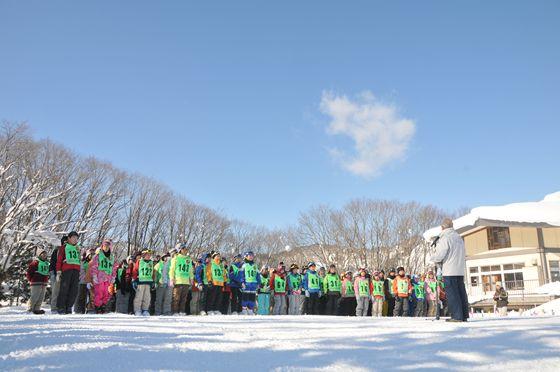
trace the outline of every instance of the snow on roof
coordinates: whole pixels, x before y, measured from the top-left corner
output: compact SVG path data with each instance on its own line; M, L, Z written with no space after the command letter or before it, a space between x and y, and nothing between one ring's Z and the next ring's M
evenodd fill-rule
M542 201L534 202L515 203L502 206L485 206L472 209L470 213L466 215L454 220L454 227L460 234L478 226L523 226L546 227L556 227L560 226L560 191L547 195ZM423 235L425 240L430 241L437 237L441 231L441 227L435 227L426 231Z
M555 296L560 296L560 282L553 282L546 284L537 288L534 292L540 294Z

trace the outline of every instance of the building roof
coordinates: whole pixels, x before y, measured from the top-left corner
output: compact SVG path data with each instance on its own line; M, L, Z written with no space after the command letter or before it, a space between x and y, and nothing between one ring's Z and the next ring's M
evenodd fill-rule
M545 227L560 227L560 191L555 193L547 195L543 200L536 202L513 203L501 206L485 206L472 209L470 213L454 220L454 229L461 234L480 226L498 226ZM441 227L435 227L426 231L423 235L425 240L430 241L437 237L441 231Z

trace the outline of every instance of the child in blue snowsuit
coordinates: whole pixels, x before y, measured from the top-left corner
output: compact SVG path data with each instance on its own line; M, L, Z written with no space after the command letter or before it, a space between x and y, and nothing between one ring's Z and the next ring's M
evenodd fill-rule
M242 295L242 315L253 315L255 311L256 299L256 295L260 281L260 274L254 261L254 253L251 251L244 253L244 263L239 271L241 279Z

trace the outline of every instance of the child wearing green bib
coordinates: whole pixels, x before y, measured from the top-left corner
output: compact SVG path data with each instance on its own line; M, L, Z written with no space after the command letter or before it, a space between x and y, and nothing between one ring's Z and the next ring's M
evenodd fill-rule
M259 277L259 284L257 300L258 302L257 315L270 315L270 280L269 267L265 265L261 269Z
M423 274L420 278L415 275L413 281L413 291L414 307L414 317L422 317L426 316L426 289L427 285L425 281L425 277Z
M49 263L47 260L47 253L45 250L41 250L37 258L30 263L26 275L31 288L31 292L28 304L28 311L34 314L40 315L46 313L41 308L41 304L43 303L46 291L46 286L49 279Z
M354 287L353 273L351 271L347 271L344 275L342 282L341 291L341 295L342 295L339 306L339 314L343 316L356 316L356 307L357 305Z
M320 278L316 270L316 265L314 262L310 262L306 271L303 277L303 287L305 291L306 301L306 315L319 315L319 301L321 290L321 283Z
M427 316L430 317L435 317L437 312L437 303L438 299L437 292L438 283L432 270L428 270L428 275L426 279L426 294Z
M299 273L299 266L295 263L290 266L290 271L287 276L288 292L288 315L301 315L302 304L304 297L302 294L302 277Z
M385 294L384 281L380 277L380 273L376 271L373 275L372 288L372 317L381 317L383 314L383 306L385 298Z
M280 262L277 269L273 273L270 280L270 286L271 290L274 295L274 300L273 315L286 315L286 293L287 289L286 284L286 276L284 262Z
M151 259L152 251L148 249L145 249L135 263L133 271L133 288L136 290L133 303L134 313L137 316L150 316L149 310L151 299L151 288L154 283L155 278L154 265Z
M408 316L409 308L409 296L412 292L412 286L410 282L405 273L404 267L401 266L397 268L398 275L393 282L393 291L395 294L395 305L393 315L395 317L401 316L406 317Z
M118 267L115 263L115 255L112 251L113 244L111 240L107 239L102 242L101 247L93 257L89 265L91 280L93 282L94 300L94 304L96 313L103 313L107 312L106 306L111 298L109 290L110 285L114 283L116 276Z
M325 310L325 315L337 315L338 305L339 300L341 296L341 288L342 284L339 276L336 270L336 266L334 264L330 264L328 273L325 276L323 280L323 292L327 298Z
M361 268L359 272L359 276L355 279L354 287L357 304L356 309L356 316L360 317L367 316L369 308L370 296L371 291L369 278L368 280L367 276L367 272L365 268Z

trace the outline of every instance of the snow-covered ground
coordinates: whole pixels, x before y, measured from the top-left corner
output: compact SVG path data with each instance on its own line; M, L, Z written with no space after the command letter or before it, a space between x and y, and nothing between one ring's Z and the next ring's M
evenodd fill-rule
M106 315L38 316L26 314L22 308L2 308L0 312L0 370L45 369L113 371L118 370L164 370L222 371L313 370L322 371L335 370L356 371L377 370L381 371L404 370L493 370L557 371L560 364L560 317L527 317L478 319L470 323L454 324L417 318L401 319L384 318L380 319L308 316L300 317L258 317L236 316L194 317L156 317L142 318L120 315Z

